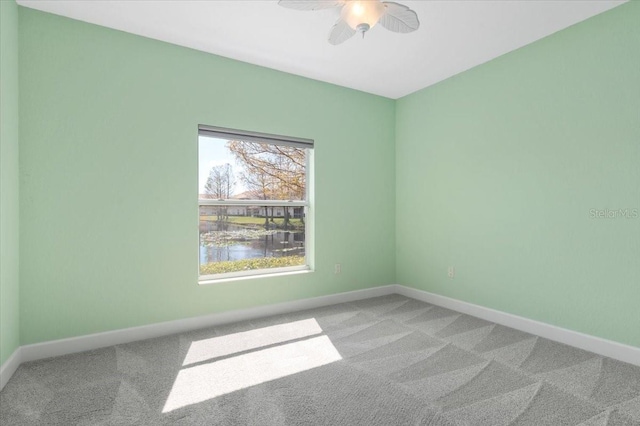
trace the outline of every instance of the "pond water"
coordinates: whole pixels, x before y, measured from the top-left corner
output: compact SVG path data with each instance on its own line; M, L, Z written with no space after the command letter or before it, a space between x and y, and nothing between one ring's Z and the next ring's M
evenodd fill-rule
M232 261L256 258L290 256L294 255L301 256L305 255L304 243L305 237L304 232L298 231L271 230L265 232L263 228L252 229L228 224L218 224L212 222L203 227L201 222L200 241L200 264L224 261Z

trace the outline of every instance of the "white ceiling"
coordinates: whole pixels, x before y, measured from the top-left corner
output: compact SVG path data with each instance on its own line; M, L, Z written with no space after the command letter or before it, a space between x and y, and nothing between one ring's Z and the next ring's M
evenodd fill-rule
M378 25L369 31L364 40L356 36L339 46L332 46L327 41L328 34L339 14L338 9L304 12L279 7L276 0L212 0L208 1L172 0L17 0L20 5L128 32L303 76L395 99L411 93L497 57L625 2L624 1L570 0L531 0L399 1L417 11L422 28L411 34L395 34Z

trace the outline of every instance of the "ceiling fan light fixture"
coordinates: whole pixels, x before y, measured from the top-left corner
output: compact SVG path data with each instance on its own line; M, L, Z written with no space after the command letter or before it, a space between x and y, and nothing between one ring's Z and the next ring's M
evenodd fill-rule
M406 6L392 1L372 0L279 0L278 4L284 7L298 10L307 11L336 8L340 8L340 17L331 29L328 39L329 43L333 45L341 44L359 32L363 35L378 23L387 30L398 33L408 33L418 30L420 23L416 12Z
M341 12L341 18L353 29L364 33L376 25L385 11L385 7L380 0L352 0L346 2Z

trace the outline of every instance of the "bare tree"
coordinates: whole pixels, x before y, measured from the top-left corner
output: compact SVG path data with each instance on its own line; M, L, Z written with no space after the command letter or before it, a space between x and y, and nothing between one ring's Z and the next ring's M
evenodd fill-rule
M270 188L272 187L272 178L264 173L253 173L243 172L240 177L248 191L247 192L251 198L261 200L268 200L272 198L272 192ZM265 222L264 226L268 231L269 227L269 219L270 215L268 206L264 206L265 216ZM271 216L273 216L273 208L271 208Z
M227 146L234 155L239 163L243 164L245 171L242 176L243 181L247 187L260 194L260 199L293 200L304 200L306 191L306 153L304 149L294 147L243 141L229 141ZM290 210L287 206L284 210L284 229L288 228L290 221ZM265 206L265 226L268 230L268 208ZM270 213L273 217L273 206Z
M235 180L232 166L228 163L216 166L211 168L209 175L205 184L205 193L212 198L219 199L227 199L231 198L235 184ZM217 209L218 215L218 220L222 220L228 217L226 207L220 207Z
M306 188L306 154L304 149L293 147L242 141L229 141L228 147L238 161L244 166L245 172L242 177L247 186L253 186L258 183L267 199L298 200L304 199Z

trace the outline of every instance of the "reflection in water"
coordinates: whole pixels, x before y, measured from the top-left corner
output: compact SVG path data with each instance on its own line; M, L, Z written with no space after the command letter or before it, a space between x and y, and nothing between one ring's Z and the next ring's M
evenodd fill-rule
M304 232L298 231L270 230L266 232L263 228L252 229L223 222L207 221L205 230L201 225L200 250L200 264L268 257L299 256L305 256L304 242L305 238Z

